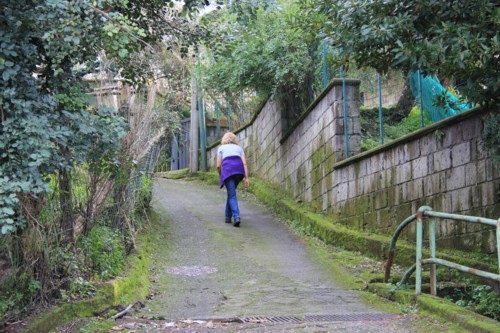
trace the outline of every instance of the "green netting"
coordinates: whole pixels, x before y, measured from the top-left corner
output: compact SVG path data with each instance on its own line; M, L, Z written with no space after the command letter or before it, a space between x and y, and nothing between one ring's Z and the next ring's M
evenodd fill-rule
M424 76L418 71L410 73L410 83L412 94L417 101L422 103L421 107L426 115L434 122L436 122L446 118L470 109L472 107L469 103L465 103L457 97L446 90L435 76ZM446 96L446 106L435 106L438 96ZM422 93L422 99L420 99L420 93L419 75L421 79Z

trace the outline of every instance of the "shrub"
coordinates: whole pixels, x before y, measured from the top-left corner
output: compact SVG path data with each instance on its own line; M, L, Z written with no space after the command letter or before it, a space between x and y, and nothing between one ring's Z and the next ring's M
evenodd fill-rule
M14 316L19 317L25 313L26 307L33 299L40 289L40 283L27 273L24 272L18 276L11 275L5 280L0 289L0 322L3 322L6 316Z
M94 270L94 274L103 279L117 275L120 271L125 262L125 250L121 235L118 231L114 231L110 228L105 226L97 225L92 229L87 237L82 242L82 247L89 258L91 262L92 269Z
M455 288L452 294L446 298L453 301L458 305L496 320L500 320L500 295L495 292L492 287L484 285L479 285L469 280L464 288Z
M150 203L152 199L152 178L151 178L146 175L142 175L140 185L135 202L135 209L138 210L146 208L150 206Z

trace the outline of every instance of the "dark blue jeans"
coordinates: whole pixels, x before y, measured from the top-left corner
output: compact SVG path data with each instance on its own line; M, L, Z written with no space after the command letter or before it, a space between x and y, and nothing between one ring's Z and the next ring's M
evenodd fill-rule
M236 189L239 183L243 179L243 175L233 175L225 180L224 183L226 187L227 191L227 197L225 213L225 218L230 219L231 217L235 218L240 218L240 213L237 200Z

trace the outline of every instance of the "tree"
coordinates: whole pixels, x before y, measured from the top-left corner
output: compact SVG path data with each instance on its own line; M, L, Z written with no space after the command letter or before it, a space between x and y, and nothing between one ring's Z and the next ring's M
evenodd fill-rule
M154 75L154 68L142 65L140 61L147 53L155 52L154 41L162 39L171 45L178 45L182 52L187 53L188 46L193 44L198 33L177 10L164 7L162 1L87 1L55 0L47 1L4 1L0 14L0 70L2 74L0 82L0 224L1 234L11 233L25 226L27 221L36 222L36 214L43 202L43 195L49 192L48 181L50 175L57 174L60 182L61 229L68 241L73 242L72 225L74 218L69 188L71 179L69 172L75 164L84 163L100 167L96 161L112 165L116 162L114 157L120 149L119 142L125 131L125 124L116 113L91 107L91 100L86 94L88 87L83 78L86 74L96 72L99 65L99 53L103 51L108 59L114 59L113 73L127 79L129 83L141 84ZM142 57L136 56L140 50Z
M313 85L316 66L320 64L315 37L303 30L299 22L299 7L291 1L252 1L232 2L226 7L209 15L204 16L202 23L207 31L217 31L216 35L204 39L205 50L200 56L201 77L205 91L216 96L227 93L238 95L245 91L257 92L261 96L272 96L285 104L283 109L290 114L284 116L291 120L297 118L307 107L311 99L310 89Z
M440 77L453 80L463 85L461 93L474 103L486 106L499 106L498 92L500 84L499 74L500 40L500 7L497 1L480 0L447 1L425 0L397 0L377 1L371 0L349 1L333 1L301 0L305 14L313 12L325 15L320 32L336 47L342 49L342 61L353 60L357 65L371 67L383 72L390 68L397 68L407 72L420 70L427 74L436 74Z

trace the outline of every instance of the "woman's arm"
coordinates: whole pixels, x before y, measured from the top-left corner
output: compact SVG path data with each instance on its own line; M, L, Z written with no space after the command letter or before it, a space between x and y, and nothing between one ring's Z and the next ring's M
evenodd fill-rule
M241 157L244 167L244 173L245 171L244 180L244 186L247 187L248 187L249 183L249 178L248 169L246 159L244 153Z
M221 172L222 162L222 157L219 155L217 155L217 163L216 161L217 170L220 176Z

